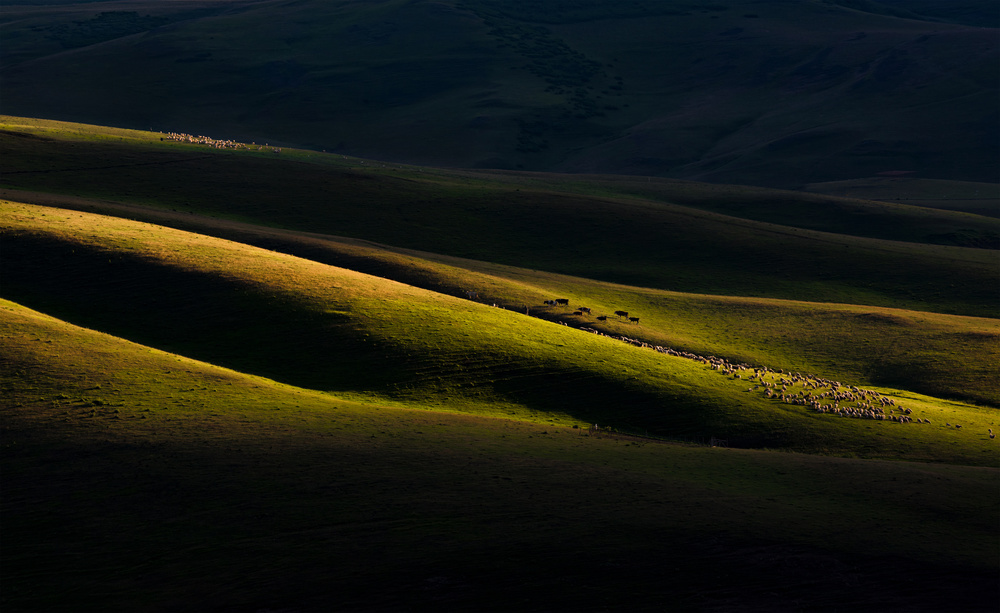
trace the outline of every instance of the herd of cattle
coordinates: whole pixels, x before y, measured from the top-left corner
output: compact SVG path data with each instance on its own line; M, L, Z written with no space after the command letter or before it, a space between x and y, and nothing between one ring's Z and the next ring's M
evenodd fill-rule
M548 306L568 306L569 299L560 298L558 299L546 300L542 303ZM630 316L627 311L618 310L613 313L620 319L627 318L630 322L638 324L640 318ZM579 307L572 313L575 315L592 315L592 310L588 307ZM600 315L595 318L599 321L607 321L608 315Z

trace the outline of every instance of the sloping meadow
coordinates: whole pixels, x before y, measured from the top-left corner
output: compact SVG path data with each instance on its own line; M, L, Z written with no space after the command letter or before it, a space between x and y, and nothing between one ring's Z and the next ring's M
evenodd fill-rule
M822 303L733 296L712 296L629 286L407 249L326 234L300 232L150 207L51 194L6 190L7 196L38 204L135 219L240 242L400 282L447 295L463 297L576 327L642 340L649 344L771 368L817 374L858 385L890 387L993 406L1000 404L1000 384L993 375L1000 356L1000 324L995 319L851 304ZM618 309L640 318L639 325L612 315ZM554 306L544 304L556 296L566 297L569 304Z
M0 301L0 385L3 389L4 546L2 603L7 612L47 609L164 611L197 609L396 610L419 606L443 610L598 610L625 602L631 610L705 609L737 601L756 610L786 609L813 602L817 611L933 610L951 606L985 612L996 597L997 469L840 458L661 443L593 434L570 426L361 403L240 373L81 328L7 301Z
M687 292L860 304L996 318L999 295L995 282L995 251L940 244L935 232L976 239L962 244L994 244L1000 228L994 218L759 189L662 182L643 189L633 178L604 178L438 170L379 163L308 151L283 150L280 154L243 147L231 149L158 139L164 136L73 124L4 118L2 170L4 186L160 207L283 228L353 237L401 247L635 286Z
M906 405L933 424L865 421L815 413L750 392L746 381L723 375L698 361L665 354L520 313L234 242L123 219L8 202L3 204L4 294L18 302L72 322L186 356L303 387L395 405L504 416L560 425L610 424L622 429L681 439L723 438L735 445L769 446L808 451L989 465L995 451L985 433L996 418L993 410L906 394ZM964 431L944 427L944 421L963 424Z

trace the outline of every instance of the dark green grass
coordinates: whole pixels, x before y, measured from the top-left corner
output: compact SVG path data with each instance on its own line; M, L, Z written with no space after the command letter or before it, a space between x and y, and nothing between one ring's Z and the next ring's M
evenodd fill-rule
M807 191L838 196L897 202L935 209L951 210L992 217L1000 217L1000 184L925 180L902 177L875 177L866 179L824 183L809 185L803 188Z
M372 164L336 156L221 152L190 146L144 147L110 142L83 128L84 137L63 141L2 135L6 147L4 185L149 204L291 228L373 240L392 245L626 284L689 292L784 298L888 306L959 314L995 316L996 311L995 257L987 251L865 238L883 235L918 240L936 227L948 234L966 232L971 243L993 240L995 220L947 213L929 215L922 210L827 199L821 205L824 233L797 227L816 206L815 197L753 191L722 190L686 184L655 196L662 201L636 199L634 182L624 181L625 197L606 194L616 188L601 186L602 195L580 194L595 187L586 181L563 191L564 179L473 176L408 167L371 168ZM703 207L722 207L728 215L670 203L673 198ZM774 224L784 216L789 216L789 225ZM835 231L859 232L861 237L839 234ZM57 131L38 135L60 138ZM739 214L768 220L740 219Z
M716 297L637 288L377 245L363 241L281 230L144 207L117 205L99 201L38 194L18 194L41 204L127 217L224 238L382 277L452 296L465 297L467 289L477 292L477 301L520 311L526 306L534 316L578 326L588 325L610 333L643 339L649 343L776 368L819 374L858 384L879 385L996 406L1000 401L994 370L1000 354L996 321L853 305L836 305L730 297ZM596 315L609 314L621 308L641 317L640 327L612 318L603 324L595 320ZM571 298L571 308L547 308L542 302L558 295ZM576 306L591 306L591 316L572 316Z
M672 3L518 4L470 1L335 4L313 0L288 4L247 2L230 11L213 3L130 3L124 6L4 7L3 112L134 127L209 133L251 141L290 143L367 157L452 166L655 175L788 187L900 170L930 178L995 181L997 168L996 41L991 29L856 10L841 3L735 0L722 4ZM100 14L110 7L124 10L111 17Z
M740 186L716 185L646 177L557 175L545 174L538 178L527 173L508 173L511 183L553 188L586 195L619 198L624 195L634 195L646 200L680 205L740 218L799 228L852 236L909 242L1000 249L1000 224L981 216L997 217L1000 211L995 205L1000 189L997 184L911 180L888 180L884 182L874 179L827 184L825 189L844 198L812 197L796 192ZM807 189L822 192L823 188L818 186ZM906 207L890 201L902 200ZM498 173L481 175L496 178Z
M992 610L996 591L996 469L846 459L596 438L573 428L361 404L240 374L76 327L7 302L1 304L4 494L3 607L12 612L45 609L166 611L291 609L305 611L430 609L441 610L700 610L731 606L760 611L808 606L809 610Z
M520 417L545 423L594 422L681 439L723 437L740 446L764 446L827 453L982 464L993 462L984 434L995 418L993 410L894 392L921 416L933 418L935 426L863 422L810 413L803 407L783 405L746 391L745 383L728 379L698 363L664 355L513 312L239 244L120 219L21 205L6 205L4 295L73 322L189 356L296 385L406 406ZM944 421L962 422L964 432L944 427ZM945 325L961 326L960 318Z

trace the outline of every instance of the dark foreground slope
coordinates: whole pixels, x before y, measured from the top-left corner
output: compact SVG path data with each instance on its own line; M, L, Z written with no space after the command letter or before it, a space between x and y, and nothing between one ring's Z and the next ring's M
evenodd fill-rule
M922 611L993 611L997 602L996 469L856 460L596 438L566 427L364 405L251 377L67 324L6 301L0 306L4 496L0 502L5 532L0 599L5 611L72 610L81 611L384 610L503 611L701 610Z
M380 159L449 166L657 175L723 182L793 187L815 182L867 177L884 172L910 172L925 178L995 182L998 178L1000 119L996 108L998 43L996 11L989 0L921 2L917 11L878 2L734 0L706 4L677 0L561 3L487 0L346 3L322 1L116 2L4 6L1 111L8 113L298 145Z

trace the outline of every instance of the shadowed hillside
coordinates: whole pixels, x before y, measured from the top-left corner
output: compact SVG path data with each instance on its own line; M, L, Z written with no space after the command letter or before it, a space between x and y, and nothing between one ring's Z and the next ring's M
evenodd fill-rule
M488 0L393 2L239 2L134 2L7 4L0 15L3 39L1 112L295 145L371 158L433 165L649 175L785 187L873 176L883 172L911 172L921 178L997 182L1000 137L997 14L990 0L898 2L840 0L688 2L516 2Z
M879 182L826 182L816 191L868 190L848 198L656 178L415 167L283 147L0 116L0 432L3 611L191 611L630 611L993 612L998 601L998 469L1000 321L997 317L997 219L977 200L985 184L908 179L917 206L856 198L886 196ZM580 24L643 6L553 2L559 21ZM89 35L150 25L140 18L102 16ZM534 4L483 2L519 24Z
M814 611L933 611L956 605L969 612L989 611L996 597L996 523L996 469L821 457L603 438L562 426L366 405L245 375L75 326L9 302L0 301L0 384L3 390L3 554L0 565L5 586L0 595L4 610L213 610L378 611L417 607L445 611L600 611L625 605L635 611L713 609L739 602L742 610L767 611L815 603ZM906 530L859 530L858 526L899 522L904 508ZM883 580L887 567L899 580Z
M681 182L637 182L628 178L445 171L382 164L335 155L292 151L225 150L159 140L164 135L107 131L98 128L11 119L9 132L0 136L5 152L2 185L138 203L374 241L395 246L631 285L690 292L864 304L978 316L996 316L995 252L968 246L990 246L1000 240L1000 221L972 214L745 188L717 187ZM962 243L962 247L927 242Z
M746 388L742 380L754 371L720 372L703 360L686 359L536 318L354 272L226 241L125 220L11 203L4 205L4 295L73 322L187 356L300 386L415 406L545 420L603 423L675 438L722 436L736 445L851 452L916 459L948 458L965 463L981 463L990 447L981 440L994 411L897 392L900 404L937 423L877 421L874 433L860 428L857 420L844 420ZM997 335L975 321L953 321L973 343L987 343ZM944 329L914 321L929 357ZM938 424L957 410L969 433L955 432ZM809 327L810 312L800 312L805 324L786 318L786 333ZM989 356L970 354L970 360L989 361ZM819 319L832 317L821 311L813 314ZM658 327L655 315L645 326Z
M583 326L697 354L723 356L733 361L826 375L867 385L880 385L996 406L1000 403L1000 388L993 373L1000 358L1000 331L995 320L861 306L689 294L627 286L392 247L354 239L280 229L152 208L38 193L18 193L36 203L141 220L231 240L385 278L447 295L466 298L474 290L474 300L576 327ZM602 322L596 317L624 308L642 317L641 327L613 317ZM28 277L52 277L43 262L31 249L23 257L44 266ZM62 273L70 284L81 285L79 274L90 275L86 268ZM553 296L569 296L570 307L554 307L543 304ZM591 313L573 313L581 305L590 305ZM18 246L11 244L7 251L13 255Z

